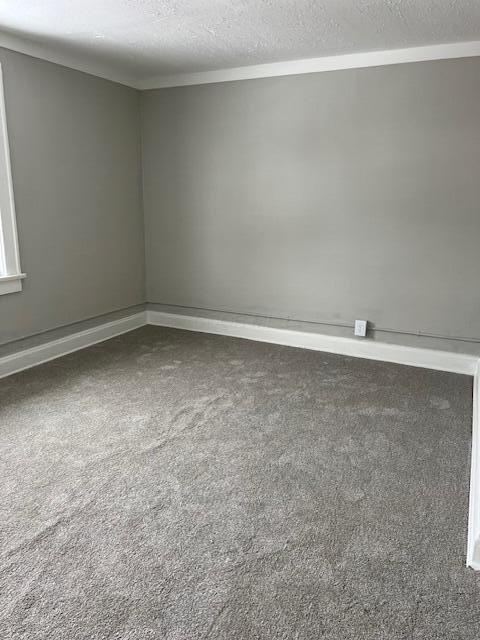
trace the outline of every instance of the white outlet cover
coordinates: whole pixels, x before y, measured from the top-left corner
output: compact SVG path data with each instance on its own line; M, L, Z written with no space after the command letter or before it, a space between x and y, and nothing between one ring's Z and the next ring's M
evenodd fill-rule
M367 327L367 321L365 320L355 320L355 322L354 335L360 337L366 337Z

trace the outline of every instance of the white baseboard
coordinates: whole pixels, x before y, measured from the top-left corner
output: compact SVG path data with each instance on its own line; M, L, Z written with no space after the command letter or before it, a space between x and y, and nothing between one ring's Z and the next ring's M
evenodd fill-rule
M0 378L92 345L148 324L235 337L344 355L470 375L475 374L479 360L477 356L383 343L365 339L346 338L288 329L284 329L187 315L148 310L109 322L30 348L16 352L0 358Z
M146 312L142 312L112 321L48 342L44 344L23 350L14 353L0 358L0 378L7 376L84 348L122 334L145 325L146 321Z
M394 363L464 374L473 375L478 361L477 356L376 342L371 340L331 336L308 332L221 320L148 310L147 315L147 324L204 332L315 350Z
M473 428L469 518L468 533L467 566L480 571L480 360L475 356L375 342L370 340L339 337L279 328L149 310L116 320L28 349L0 358L0 378L7 376L127 332L148 324L235 337L345 355L470 375L474 375Z
M472 447L470 489L469 516L468 531L467 558L467 565L476 570L480 570L480 362L479 360L474 378L473 403L472 438Z
M475 356L419 348L415 348L357 339L324 335L207 318L183 315L149 310L147 314L147 324L163 326L194 331L218 334L339 354L470 375L474 375L473 428L467 558L467 566L480 571L480 359Z

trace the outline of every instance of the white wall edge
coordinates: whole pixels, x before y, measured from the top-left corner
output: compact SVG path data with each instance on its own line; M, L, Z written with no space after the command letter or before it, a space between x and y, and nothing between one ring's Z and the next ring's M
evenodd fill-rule
M194 316L147 310L147 324L183 329L194 331L217 334L326 352L369 359L470 375L474 374L478 360L477 356L376 342L368 339L347 338L294 330L269 327L258 325Z
M467 555L467 566L480 571L480 359L474 377L473 404L472 433L472 447L470 489L468 532Z
M37 346L16 352L0 358L0 378L2 378L60 357L122 334L145 325L146 321L146 311L138 313L102 324Z
M239 67L192 73L181 73L174 75L160 75L137 81L138 89L147 90L179 86L195 85L282 76L371 67L416 62L480 56L480 41L465 42L452 43L387 50L329 56Z

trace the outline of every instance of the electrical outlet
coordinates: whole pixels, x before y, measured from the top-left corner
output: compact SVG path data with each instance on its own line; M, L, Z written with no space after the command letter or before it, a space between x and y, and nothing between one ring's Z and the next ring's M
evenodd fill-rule
M367 327L367 321L365 320L355 320L354 335L360 337L366 337Z

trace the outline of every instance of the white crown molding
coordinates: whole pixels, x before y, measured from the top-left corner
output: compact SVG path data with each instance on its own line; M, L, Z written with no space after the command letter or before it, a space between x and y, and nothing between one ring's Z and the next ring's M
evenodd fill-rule
M182 73L171 75L158 75L142 79L136 78L100 61L87 60L80 54L61 52L46 43L32 41L27 38L0 32L0 46L9 49L140 90L147 90L181 86L205 84L262 78L313 73L399 64L405 63L480 56L480 41L453 43L339 55L229 68L191 73Z
M180 86L205 84L271 77L313 73L399 64L405 63L480 56L480 41L465 42L425 46L322 57L240 67L192 73L183 73L168 76L160 75L141 80L137 84L139 89L146 90Z
M476 570L480 570L480 362L479 360L474 379L473 403L472 440L472 451L470 485L469 518L468 527L467 565Z
M274 328L256 324L251 324L151 310L147 310L147 324L229 336L344 355L451 372L470 375L474 374L477 366L478 356L391 344L364 339L341 337L289 329Z
M63 66L98 77L131 87L138 89L138 82L132 76L120 72L116 69L99 61L87 61L83 56L65 52L60 53L45 43L35 42L13 35L0 32L0 47L8 49Z
M82 331L76 332L61 338L27 349L21 350L9 355L0 358L0 378L8 376L68 354L122 334L145 325L146 321L145 311L138 313L93 327Z

